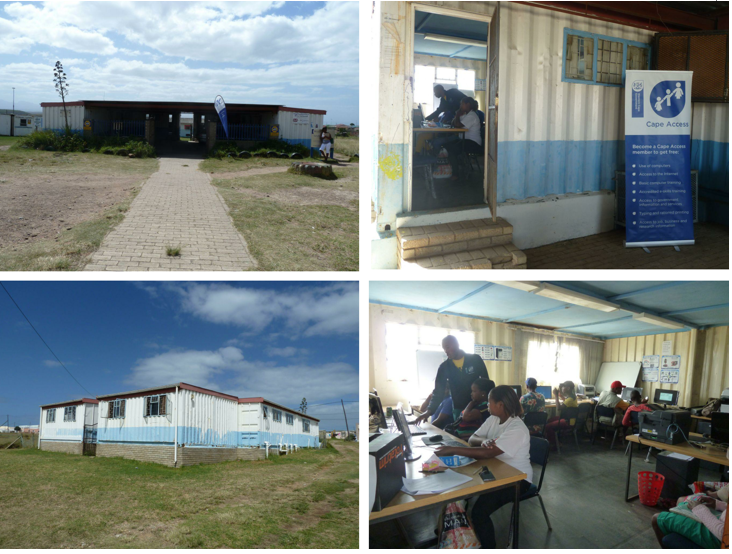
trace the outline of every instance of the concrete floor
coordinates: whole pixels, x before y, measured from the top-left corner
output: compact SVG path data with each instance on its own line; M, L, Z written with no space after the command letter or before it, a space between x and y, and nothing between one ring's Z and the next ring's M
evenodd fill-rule
M466 177L458 180L446 179L434 179L437 200L433 198L426 182L423 168L416 168L413 173L413 211L422 211L478 205L484 204L483 171L475 169Z
M524 549L557 548L660 548L650 525L652 515L662 510L642 505L638 500L628 503L623 500L628 458L624 456L625 444L616 444L614 450L609 449L610 441L601 439L599 434L594 446L587 440L580 442L580 451L572 443L562 447L561 455L551 452L541 492L553 530L548 532L538 499L521 502L519 546ZM417 543L434 538L439 509L414 515L402 521L413 541ZM388 522L370 528L372 547L395 548L405 544L395 524ZM494 513L493 519L498 546L504 548L508 541L511 504ZM647 448L639 452L634 450L631 478L631 494L637 494L637 472L655 469L655 456L651 456L651 464L644 463ZM719 481L720 473L713 469L701 468L699 480ZM535 476L538 481L540 473L535 467Z

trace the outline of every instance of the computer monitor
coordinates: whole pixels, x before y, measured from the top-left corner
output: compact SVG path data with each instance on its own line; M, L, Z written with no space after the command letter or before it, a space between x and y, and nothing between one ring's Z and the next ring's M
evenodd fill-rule
M514 390L519 398L522 396L522 389L521 385L511 385L510 387Z
M657 389L654 394L654 398L653 402L656 404L661 404L674 406L678 405L679 391L659 389Z
M550 386L537 386L536 388L536 392L544 396L545 399L551 399L552 397L552 387Z
M625 387L622 392L621 395L621 399L627 402L630 402L630 398L633 391L638 391L642 396L642 390L641 388L633 387Z
M396 424L398 431L403 434L405 443L405 461L409 462L414 461L420 458L420 454L416 456L413 454L411 442L412 437L406 417L400 404L393 410L394 416L394 420Z
M388 427L385 416L381 401L377 394L369 393L369 406L370 414L374 415L378 415L379 419L379 429L387 429Z
M711 437L712 442L724 444L729 444L729 413L719 412L713 412L711 415Z

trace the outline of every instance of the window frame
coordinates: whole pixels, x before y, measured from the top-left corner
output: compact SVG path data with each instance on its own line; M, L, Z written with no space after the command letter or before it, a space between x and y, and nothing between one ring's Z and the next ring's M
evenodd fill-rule
M64 408L64 417L63 421L66 422L76 422L76 406L68 406Z
M266 405L262 405L263 420L264 419L268 419L268 408Z
M55 423L55 418L56 408L46 409L46 423Z
M282 412L278 410L272 409L272 418L273 422L282 422Z
M563 34L562 65L562 82L620 88L624 87L625 83L627 66L627 52L628 46L633 46L646 49L648 66L646 70L651 70L652 45L626 39L582 31L565 27ZM574 79L566 77L566 72L567 36L572 35L586 38L590 38L594 40L593 56L593 80L588 80ZM623 45L622 54L622 64L621 83L603 83L597 81L598 56L600 39L620 43Z
M304 433L309 433L310 431L310 421L304 418L302 420L302 428Z
M292 414L286 413L285 416L287 425L294 425L294 415Z
M149 395L144 398L144 403L143 407L144 413L144 417L165 417L167 414L167 395L163 394L159 394L157 395ZM152 405L157 403L157 414L152 414ZM154 402L153 399L157 399Z
M124 419L126 410L126 403L125 399L117 399L110 401L112 406L112 415L110 419Z

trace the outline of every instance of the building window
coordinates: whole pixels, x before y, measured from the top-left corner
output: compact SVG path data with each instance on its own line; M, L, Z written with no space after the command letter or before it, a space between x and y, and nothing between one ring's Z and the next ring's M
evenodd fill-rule
M119 400L109 401L108 404L108 418L112 419L119 418L125 418L126 399L117 399Z
M289 425L294 425L294 416L291 414L286 414L286 423Z
M268 407L263 405L262 407L263 413L263 418L266 419L268 418Z
M310 431L310 422L307 420L303 419L302 422L303 432L309 433Z
M166 408L167 408L167 395L155 395L153 396L145 397L145 417L156 416L163 416L167 414Z
M51 423L55 422L55 415L56 409L54 408L52 409L48 409L46 413L46 423Z
M564 28L564 49L562 81L568 82L620 87L624 85L625 73L628 69L642 70L650 69L650 45L618 38Z
M69 407L65 407L64 410L64 422L75 422L76 420L76 406L71 406Z
M551 339L534 339L528 341L527 358L527 377L533 377L541 384L547 384L555 387L566 381L580 382L580 351L578 346L559 342Z
M272 417L274 422L281 422L281 420L282 412L273 409L272 412Z

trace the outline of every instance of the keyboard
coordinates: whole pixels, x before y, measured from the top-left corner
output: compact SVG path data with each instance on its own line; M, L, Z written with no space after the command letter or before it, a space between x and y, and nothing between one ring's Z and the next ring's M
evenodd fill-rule
M415 425L409 425L409 430L411 435L414 436L426 435L428 433L425 431L421 428Z
M452 439L448 439L443 437L440 441L434 441L428 440L432 437L426 437L422 439L423 443L427 446L443 446L462 447L466 447L466 445L458 441Z

